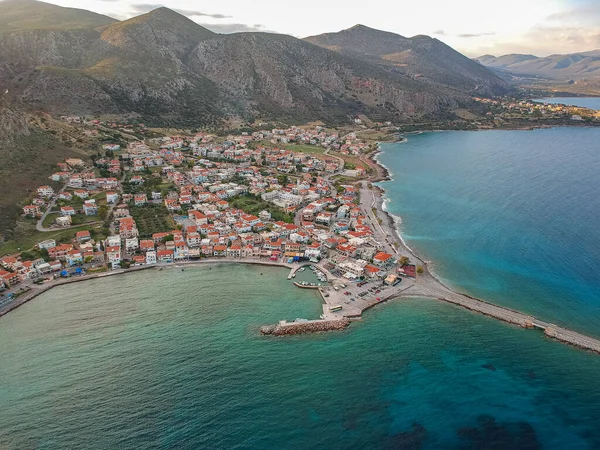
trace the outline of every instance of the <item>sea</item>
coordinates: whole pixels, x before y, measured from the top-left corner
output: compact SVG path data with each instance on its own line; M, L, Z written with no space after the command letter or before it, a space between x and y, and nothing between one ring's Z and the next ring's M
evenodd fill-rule
M600 449L600 357L545 338L542 333L516 327L431 299L402 299L379 305L344 331L291 337L261 337L260 327L284 319L317 318L322 309L318 293L295 288L282 268L224 264L210 266L158 269L114 276L55 288L0 319L0 449L297 449L312 448L361 449ZM408 244L432 262L433 270L458 289L598 335L598 195L598 129L568 128L531 131L450 132L410 135L406 143L384 145L380 159L390 170L394 180L381 184L387 191L389 211L402 219L398 222Z
M600 97L552 97L548 98L535 99L535 101L545 103L556 104L560 104L583 107L596 110L600 110Z

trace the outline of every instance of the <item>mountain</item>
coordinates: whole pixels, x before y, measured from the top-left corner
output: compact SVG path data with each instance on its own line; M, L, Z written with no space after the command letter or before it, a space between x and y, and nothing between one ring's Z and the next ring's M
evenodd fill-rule
M400 73L441 86L469 93L482 95L503 93L506 89L506 83L494 74L437 39L421 35L409 38L396 34L373 29L362 25L357 25L352 28L335 33L329 33L305 38L306 41L343 54L361 58L380 65L396 73Z
M38 30L42 29L51 30L71 30L97 27L116 22L115 19L88 11L74 8L66 8L33 0L5 0L0 3L0 32L11 31L15 31Z
M486 55L476 58L474 60L487 67L520 76L532 76L545 78L560 81L584 79L600 77L600 49L588 52L560 55L552 55L545 57L537 57L533 55L524 55L514 54L497 57L490 55Z
M383 118L408 120L425 117L452 117L452 109L470 106L472 93L491 93L502 89L504 83L480 65L473 62L436 40L424 37L408 39L391 35L411 43L408 49L393 48L396 54L381 50L379 57L352 52L336 51L285 35L262 33L215 34L172 10L161 8L123 22L85 11L55 6L31 0L4 0L0 5L0 88L7 88L13 103L58 115L136 114L149 124L205 125L218 124L229 117L262 117L292 121L306 120L345 121L349 115L370 114Z

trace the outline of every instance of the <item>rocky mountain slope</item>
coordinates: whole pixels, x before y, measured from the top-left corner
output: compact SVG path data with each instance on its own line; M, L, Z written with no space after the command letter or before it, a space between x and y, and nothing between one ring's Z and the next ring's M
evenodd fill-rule
M553 80L561 81L600 78L600 49L588 52L562 55L553 55L546 57L537 57L533 55L529 55L511 54L497 57L490 55L485 55L474 59L484 66L511 74L521 76L535 76Z
M11 101L57 115L139 114L149 124L218 124L225 118L235 116L286 119L290 121L322 119L328 121L347 120L348 116L361 113L402 120L450 116L453 109L470 105L472 94L490 93L503 88L503 83L482 66L471 61L438 41L427 38L412 38L412 46L405 55L384 53L377 63L359 52L339 52L285 35L263 33L215 34L185 17L166 8L159 8L147 14L122 22L85 11L63 8L31 0L9 0L0 3L0 17L12 19L0 19L0 88L8 88ZM52 26L47 26L48 17L52 17Z
M506 83L498 77L437 39L421 35L409 38L396 34L373 29L362 25L357 25L352 28L335 33L329 33L305 38L306 41L343 54L362 58L378 64L395 73L405 74L421 81L425 81L436 85L469 93L482 95L503 93L506 89Z

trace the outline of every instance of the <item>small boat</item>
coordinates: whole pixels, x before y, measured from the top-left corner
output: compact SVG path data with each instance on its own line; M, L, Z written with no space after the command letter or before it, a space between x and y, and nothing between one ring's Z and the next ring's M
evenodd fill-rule
M296 273L295 272L292 276L294 279L296 277Z

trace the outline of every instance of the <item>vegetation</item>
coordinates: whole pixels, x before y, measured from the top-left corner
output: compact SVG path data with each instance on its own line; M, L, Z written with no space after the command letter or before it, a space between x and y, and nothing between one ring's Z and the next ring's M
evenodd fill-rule
M153 233L165 232L171 230L176 226L170 215L166 207L162 205L147 205L143 207L131 207L130 212L135 221L141 237L150 237Z
M19 222L13 233L13 237L9 240L0 245L0 256L15 253L21 250L31 250L41 241L49 239L55 239L57 243L68 242L74 238L76 232L86 230L90 230L93 236L97 239L107 234L100 224L94 226L90 229L91 225L84 225L77 227L65 229L56 229L56 231L46 232L40 232L36 230L34 221L19 221Z
M271 213L272 219L274 221L282 221L288 223L294 223L294 216L283 209L269 202L263 200L258 196L248 194L227 199L231 207L243 210L244 211L249 214L258 215L261 211L265 210Z
M317 155L319 154L323 154L325 150L323 147L305 144L290 144L284 146L284 149L290 151L308 154L313 154Z

